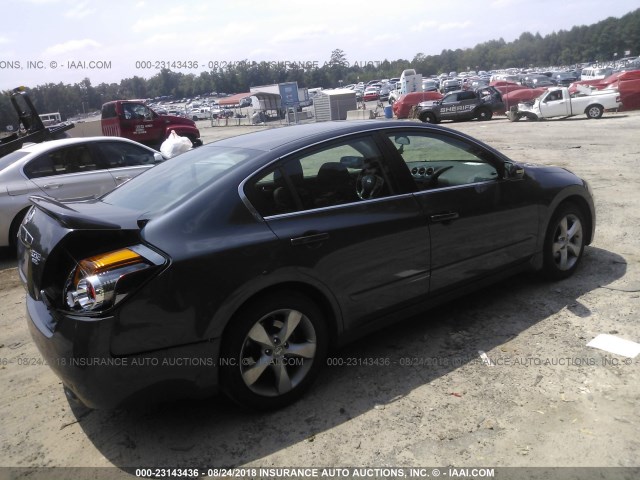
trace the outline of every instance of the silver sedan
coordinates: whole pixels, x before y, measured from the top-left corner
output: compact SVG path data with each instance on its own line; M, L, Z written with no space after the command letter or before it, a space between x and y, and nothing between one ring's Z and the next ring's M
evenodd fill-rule
M114 137L88 137L56 140L30 145L0 158L0 247L15 245L17 232L22 219L30 207L29 197L33 195L43 195L62 200L84 198L96 198L112 190L119 185L136 176L164 159L159 152L131 140Z

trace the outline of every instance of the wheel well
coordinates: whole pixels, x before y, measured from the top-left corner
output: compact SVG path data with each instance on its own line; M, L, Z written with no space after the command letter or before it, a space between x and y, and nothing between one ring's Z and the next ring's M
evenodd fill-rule
M586 223L585 234L586 239L585 244L586 245L590 244L592 240L593 224L593 219L588 205L586 201L580 196L574 195L576 196L571 196L563 200L556 208L556 210L563 205L568 204L573 204L577 206L582 212Z
M319 290L311 285L297 282L287 282L268 287L255 293L239 306L234 315L250 302L258 301L262 298L273 294L280 291L285 291L289 292L293 291L298 292L306 296L310 299L320 308L327 323L327 328L330 338L330 344L334 344L337 339L339 331L338 320L339 312L336 311L327 297ZM222 336L224 336L231 322L228 322L224 329Z
M28 211L32 207L28 206L18 212L14 218L10 226L9 231L9 239L8 239L10 247L15 247L17 243L16 236L18 232L18 228L24 217Z

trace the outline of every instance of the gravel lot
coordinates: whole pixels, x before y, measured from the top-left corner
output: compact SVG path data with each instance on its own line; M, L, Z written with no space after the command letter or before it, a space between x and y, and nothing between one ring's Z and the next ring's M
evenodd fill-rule
M297 405L269 414L246 413L222 398L166 404L142 410L92 411L70 406L55 375L44 365L28 333L24 316L24 297L10 252L0 252L0 397L3 407L0 434L0 467L236 467L476 466L562 466L639 467L640 439L640 356L633 360L585 346L596 334L607 333L640 343L640 176L639 111L622 114L607 114L600 120L574 119L511 123L501 116L489 122L467 122L447 125L468 133L505 152L515 160L566 166L589 181L595 192L598 218L595 242L585 250L584 262L573 279L549 284L532 275L522 275L372 335L333 354L335 366L326 367L314 388ZM209 122L199 122L205 142L266 127L206 127ZM478 351L484 351L494 365L481 362ZM369 358L388 365L364 365ZM29 478L32 473L27 469L17 473Z

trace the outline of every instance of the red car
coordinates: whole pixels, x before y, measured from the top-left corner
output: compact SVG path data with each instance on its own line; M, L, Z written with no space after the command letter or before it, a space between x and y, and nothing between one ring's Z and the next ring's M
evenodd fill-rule
M413 92L400 96L397 101L393 103L393 114L399 119L407 118L412 107L424 101L440 100L443 97L440 93L432 91L427 92Z
M364 92L363 100L366 102L367 101L379 100L379 92L376 90L370 90Z
M572 83L569 88L570 93L576 93L578 85L589 85L599 90L607 88L617 88L620 94L622 105L619 111L626 111L640 109L640 70L631 70L629 71L615 73L603 79L581 81Z
M503 100L505 107L505 111L509 111L511 106L517 106L521 102L526 102L531 101L535 99L541 95L546 92L547 88L537 88L535 89L525 88L523 89L515 90L503 95Z

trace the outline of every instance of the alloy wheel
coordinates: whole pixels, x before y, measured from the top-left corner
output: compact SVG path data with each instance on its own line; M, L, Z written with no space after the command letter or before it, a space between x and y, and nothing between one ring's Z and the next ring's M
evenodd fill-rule
M570 270L576 263L579 259L582 251L583 243L583 233L582 224L579 218L575 215L570 213L561 218L557 225L553 236L552 251L553 259L557 268L562 271Z
M292 390L303 381L312 367L316 354L317 346L316 332L312 323L303 313L294 309L282 309L268 313L255 323L244 339L240 356L241 376L247 388L257 395L273 397L284 395Z

